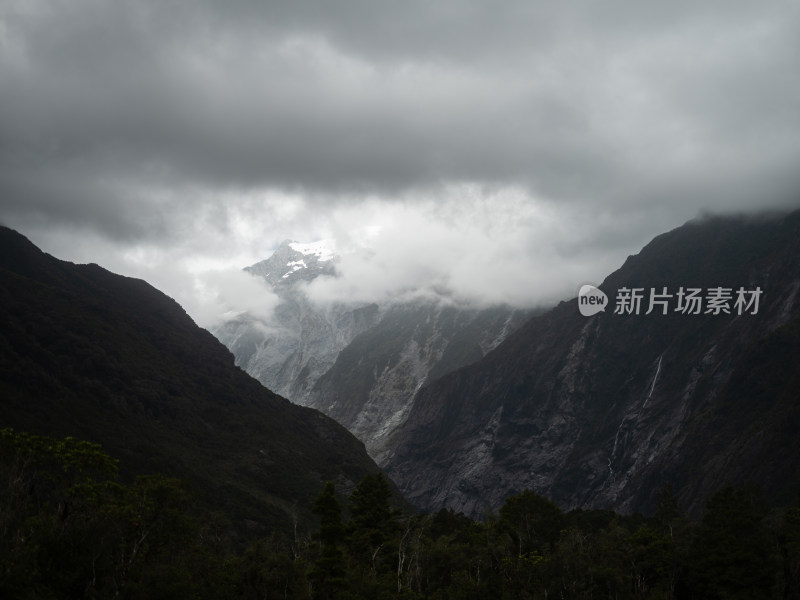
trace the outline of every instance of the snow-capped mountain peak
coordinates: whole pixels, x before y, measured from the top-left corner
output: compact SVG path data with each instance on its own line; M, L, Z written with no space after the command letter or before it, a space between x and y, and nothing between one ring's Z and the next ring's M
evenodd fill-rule
M335 240L331 239L324 239L310 243L302 243L293 241L288 244L291 249L304 255L311 256L315 256L317 260L323 262L331 260L336 256L336 247Z
M331 276L334 272L334 259L337 257L335 239L325 239L314 242L304 243L286 239L281 243L270 257L245 269L252 274L261 276L274 286L280 284L289 284L299 279L307 281L323 274Z

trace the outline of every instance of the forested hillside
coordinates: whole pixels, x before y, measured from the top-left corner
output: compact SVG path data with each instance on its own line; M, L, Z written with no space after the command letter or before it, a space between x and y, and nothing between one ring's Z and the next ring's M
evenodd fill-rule
M381 474L367 475L348 496L331 481L321 487L313 505L317 525L308 528L291 521L271 535L252 538L246 545L232 543L226 514L211 512L199 502L185 481L160 475L141 476L129 485L117 479L117 462L96 445L72 438L57 440L6 430L0 431L0 531L0 596L7 598L84 598L309 599L316 598L495 599L598 598L635 599L800 599L800 507L769 508L757 486L724 487L708 500L701 520L692 523L680 512L672 489L661 489L653 516L623 515L604 510L561 511L556 504L529 490L507 498L498 511L478 522L449 509L426 515L404 514L393 505L390 486Z

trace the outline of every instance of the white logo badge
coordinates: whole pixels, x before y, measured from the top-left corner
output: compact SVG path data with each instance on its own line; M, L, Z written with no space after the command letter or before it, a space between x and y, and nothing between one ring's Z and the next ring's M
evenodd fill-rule
M581 286L578 297L578 304L580 312L583 316L591 316L605 310L608 303L608 297L602 290L592 285L588 284Z

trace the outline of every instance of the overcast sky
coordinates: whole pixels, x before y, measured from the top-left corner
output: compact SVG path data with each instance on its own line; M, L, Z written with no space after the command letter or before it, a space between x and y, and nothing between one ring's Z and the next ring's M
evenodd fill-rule
M582 283L598 282L654 236L701 214L800 206L800 3L793 1L475 1L213 1L0 0L0 219L55 256L77 262L96 262L116 272L143 277L180 301L201 324L210 324L221 309L271 307L263 289L238 270L268 256L284 238L306 241L335 237L340 248L367 244L374 248L368 259L348 260L340 283L316 290L322 297L389 298L416 286L468 301L535 304L574 296Z

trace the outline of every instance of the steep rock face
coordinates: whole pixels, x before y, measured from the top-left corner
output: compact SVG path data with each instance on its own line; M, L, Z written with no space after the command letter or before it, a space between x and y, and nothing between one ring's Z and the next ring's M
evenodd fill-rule
M336 480L343 489L352 488L365 475L380 471L359 442L346 429L316 410L297 406L271 392L234 365L233 355L208 332L198 327L176 302L145 282L116 275L94 265L76 265L47 256L20 234L0 227L0 426L56 437L71 436L101 443L112 456L120 459L123 476L159 472L189 480L209 507L224 511L239 529L260 536L275 528L289 526L295 518L311 522L310 507L326 480Z
M336 276L336 260L332 247L323 243L307 244L285 241L270 258L245 269L251 273L264 278L281 298L274 321L267 326L247 316L225 323L212 332L235 354L237 364L265 385L299 404L318 409L339 421L365 443L369 452L380 463L394 431L405 418L415 393L425 383L456 368L478 360L524 322L532 313L505 307L479 310L455 307L438 302L410 302L387 305L342 303L322 305L311 302L305 292L306 284L319 276Z
M798 437L797 398L797 318L800 313L800 212L786 216L758 219L731 218L692 223L656 238L601 284L611 304L606 311L587 318L580 314L576 298L532 319L481 361L441 378L418 392L386 462L388 471L411 502L429 511L448 506L476 516L513 493L530 488L555 500L564 507L612 507L622 511L647 510L653 495L665 482L673 482L685 506L695 511L709 493L724 483L755 480L775 498L788 499L800 484L800 453L794 440L788 457L781 443ZM657 310L646 316L650 288L675 295L681 287L712 288L729 288L762 289L758 314L734 314L676 313L677 297L670 298L669 315ZM640 314L614 314L617 292L623 288L645 288ZM764 354L776 354L775 346L786 350L780 361L765 360ZM749 381L753 392L743 393L740 381ZM754 363L761 365L756 381L751 381ZM757 443L745 435L746 430L757 434ZM766 384L776 376L773 390Z
M461 366L477 361L496 346L528 316L527 312L497 307L492 309L470 310L430 303L417 303L394 306L388 309L376 325L358 336L340 353L333 367L317 381L310 395L308 404L324 412L344 425L365 443L370 454L381 465L389 447L394 431L406 418L414 395L424 384Z

